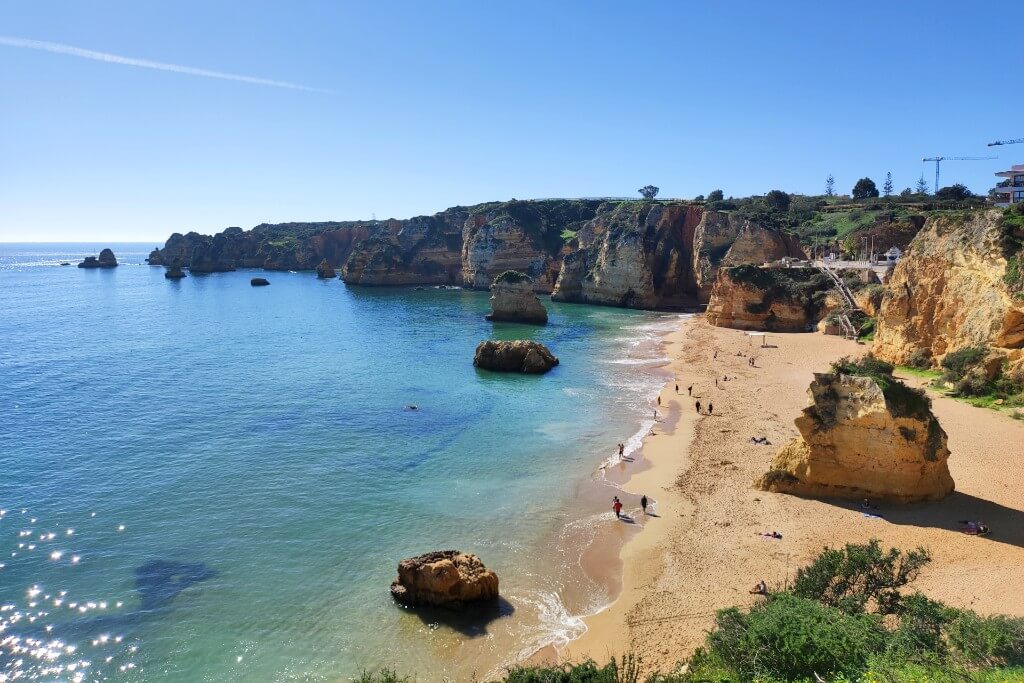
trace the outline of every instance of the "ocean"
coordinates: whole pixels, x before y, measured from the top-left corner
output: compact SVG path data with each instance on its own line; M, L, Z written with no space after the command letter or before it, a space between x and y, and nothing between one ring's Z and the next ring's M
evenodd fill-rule
M438 288L349 288L339 280L319 281L312 273L266 272L270 287L251 288L252 270L165 280L163 268L144 265L150 244L9 244L0 248L0 681L19 672L28 680L179 681L342 681L365 669L388 666L426 681L486 676L523 654L580 634L582 616L608 604L611 588L581 571L580 553L597 528L610 524L613 487L598 469L624 440L634 448L651 423L654 396L664 382L659 337L679 324L676 315L547 302L551 321L547 327L487 323L488 293ZM466 623L396 607L387 590L401 558L448 547L476 553L499 575L506 606L487 623ZM528 338L546 343L562 362L546 376L495 375L472 367L473 348L486 338ZM111 270L79 270L74 264L105 246L112 246L122 266Z

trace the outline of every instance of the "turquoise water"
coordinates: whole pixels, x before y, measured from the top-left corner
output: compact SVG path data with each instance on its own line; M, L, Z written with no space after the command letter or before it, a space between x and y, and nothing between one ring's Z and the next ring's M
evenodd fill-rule
M522 652L579 631L578 613L594 609L609 597L571 573L585 529L609 513L581 493L616 443L638 433L661 379L655 372L658 335L678 318L607 308L550 304L551 324L544 328L486 323L487 294L460 290L347 288L340 280L319 281L310 273L270 273L271 287L250 288L251 271L165 280L162 269L142 265L150 245L111 245L123 265L110 271L59 267L107 245L0 245L0 529L0 678L18 671L35 680L258 681L343 680L362 668L390 664L428 681L488 672ZM500 574L507 613L485 625L452 625L396 608L386 591L400 558L449 546L477 553ZM477 342L487 338L534 338L548 344L563 363L543 378L477 372L470 363Z

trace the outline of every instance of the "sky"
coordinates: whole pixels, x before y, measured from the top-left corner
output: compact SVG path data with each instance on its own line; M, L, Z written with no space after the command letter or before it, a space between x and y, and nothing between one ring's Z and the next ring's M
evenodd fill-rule
M629 196L648 183L661 187L661 196L690 198L720 187L728 197L761 194L773 189L819 195L830 172L843 193L864 175L880 184L891 170L897 190L934 177L930 156L1000 156L998 160L944 162L941 184L962 183L981 194L994 184L993 172L1024 161L1024 144L988 148L987 141L1024 137L1024 90L1015 74L1020 25L964 2L747 2L585 2L313 1L300 2L0 0L0 241L162 241L173 232L212 232L270 222L408 217L481 201L557 197Z

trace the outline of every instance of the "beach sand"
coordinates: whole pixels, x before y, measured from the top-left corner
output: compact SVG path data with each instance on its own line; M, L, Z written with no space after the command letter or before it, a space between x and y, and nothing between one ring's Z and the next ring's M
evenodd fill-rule
M558 650L560 661L598 660L631 651L642 656L646 667L669 671L701 644L717 609L755 602L749 590L761 578L771 586L782 586L824 547L879 538L885 547L927 547L934 557L913 586L933 598L986 613L1024 614L1024 597L1017 588L1024 583L1024 446L1024 422L946 398L934 398L934 411L949 436L950 468L958 490L941 502L880 507L881 519L865 517L854 502L813 500L755 490L751 483L766 470L777 449L798 434L792 421L807 404L807 388L815 371L824 371L839 356L864 354L868 348L843 339L817 334L770 334L767 348L741 331L712 327L696 316L664 340L680 392L671 380L661 392L661 416L623 487L628 492L654 499L656 516L645 516L626 504L643 529L626 541L621 551L621 595L611 606L586 620L588 632ZM957 521L964 519L984 520L995 530L992 536L978 539L959 532ZM714 404L714 416L696 415L693 400ZM781 531L782 540L762 538L757 532ZM773 445L754 445L749 439L765 435ZM756 368L747 365L750 354L756 356ZM550 648L538 659L551 659ZM686 396L690 383L695 397Z

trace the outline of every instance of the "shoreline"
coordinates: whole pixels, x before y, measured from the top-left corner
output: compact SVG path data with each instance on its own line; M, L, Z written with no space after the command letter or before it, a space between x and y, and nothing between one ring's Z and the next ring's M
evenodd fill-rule
M535 653L526 663L535 664L593 659L600 663L629 651L642 657L647 668L671 672L702 643L718 609L752 604L749 588L760 579L782 586L824 547L879 538L884 545L905 548L928 546L934 558L912 587L952 605L989 613L1024 616L1024 598L1011 588L1024 580L1024 505L1014 493L1024 482L1024 461L1006 460L1024 441L1024 424L1009 417L932 394L933 410L950 437L950 469L958 489L942 502L882 506L882 519L865 519L850 501L808 499L756 490L751 482L766 470L776 451L797 434L792 421L806 404L806 390L813 374L844 355L862 355L869 348L838 338L812 333L771 334L769 348L762 348L742 331L712 327L696 315L662 338L671 376L660 392L662 417L652 434L645 435L637 464L618 485L630 495L654 497L659 517L647 520L638 533L622 542L618 557L621 568L620 590L610 604L583 619L586 631L564 645ZM985 519L998 533L981 540L958 532L956 519ZM691 401L697 397L715 402L715 417L697 416ZM756 536L761 530L780 530L784 540L775 541ZM750 436L768 436L771 447L750 444ZM748 367L745 353L757 356L756 367ZM727 375L730 380L715 387L715 378ZM694 398L685 392L693 381Z

